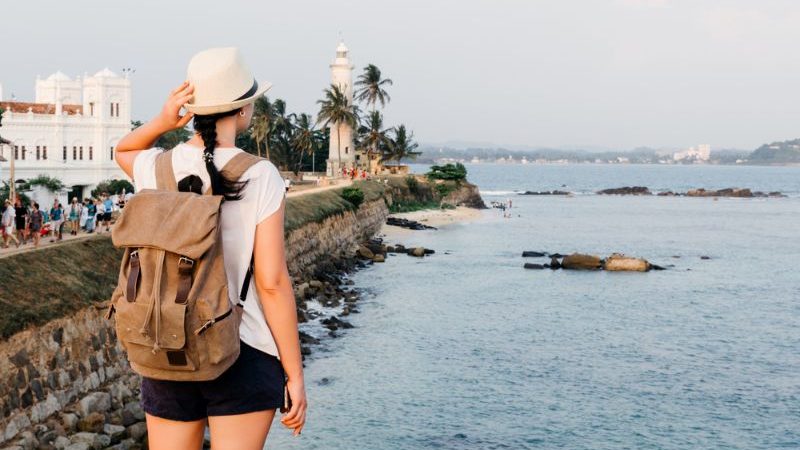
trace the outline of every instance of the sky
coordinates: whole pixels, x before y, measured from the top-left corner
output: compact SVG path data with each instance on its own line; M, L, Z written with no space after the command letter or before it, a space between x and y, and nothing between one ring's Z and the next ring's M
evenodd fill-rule
M0 7L3 23L0 48L0 78L6 99L14 92L18 100L33 100L35 78L60 70L73 77L108 67L119 74L122 67L133 67L133 119L147 120L157 113L168 92L182 81L191 55L210 46L238 46L256 76L274 83L267 96L286 100L289 111L316 113L323 88L330 84L330 67L340 35L350 49L356 76L368 62L377 65L395 84L388 89L392 99L385 109L386 126L404 123L422 145L464 144L468 145L605 149L680 148L707 142L714 148L753 149L763 143L800 137L800 56L800 1L794 0L426 0L380 1L376 0L262 1L186 1L5 0Z

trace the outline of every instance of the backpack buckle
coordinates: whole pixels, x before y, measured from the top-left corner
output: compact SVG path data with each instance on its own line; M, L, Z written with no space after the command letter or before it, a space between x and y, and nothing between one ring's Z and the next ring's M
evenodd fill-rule
M191 266L189 267L193 267L195 263L195 261L191 259L184 256L181 256L179 259L179 264L185 264Z

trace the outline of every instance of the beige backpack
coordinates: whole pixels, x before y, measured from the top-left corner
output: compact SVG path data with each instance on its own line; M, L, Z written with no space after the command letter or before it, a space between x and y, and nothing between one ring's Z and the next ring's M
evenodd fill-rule
M164 380L199 381L215 379L232 365L239 355L239 324L252 273L252 261L243 282L239 304L231 305L223 259L220 219L222 196L210 194L209 188L204 195L178 191L172 167L172 150L158 155L155 166L157 189L143 189L127 203L112 232L113 244L125 249L120 269L118 284L112 296L108 315L116 314L115 328L118 338L125 348L133 370L143 376ZM225 178L238 180L244 172L262 159L242 151L220 170Z

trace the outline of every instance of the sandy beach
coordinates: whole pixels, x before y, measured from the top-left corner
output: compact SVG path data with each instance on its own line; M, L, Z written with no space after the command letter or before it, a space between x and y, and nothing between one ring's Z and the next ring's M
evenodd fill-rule
M445 226L457 222L465 222L479 218L481 215L481 210L468 207L460 206L454 209L431 209L421 210L403 213L394 213L389 216L400 218L416 221L426 225L437 227ZM418 231L391 225L384 224L381 229L380 234L388 240L399 238Z

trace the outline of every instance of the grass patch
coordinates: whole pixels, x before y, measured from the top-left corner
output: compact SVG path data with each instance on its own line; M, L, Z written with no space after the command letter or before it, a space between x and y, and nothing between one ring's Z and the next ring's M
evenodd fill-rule
M356 207L342 196L344 190L349 188L341 188L322 191L315 193L287 198L287 202L284 227L286 235L308 223L321 222L328 218L341 213L354 210ZM380 182L359 180L352 183L352 188L358 188L363 194L363 201L368 202L382 198L384 194L384 186Z
M109 299L117 283L119 266L123 251L114 248L109 236L95 236L89 238L10 256L0 259L0 277L3 281L3 288L0 292L0 307L4 311L0 316L0 339L4 339L30 326L40 325L56 318L62 317L92 304Z

